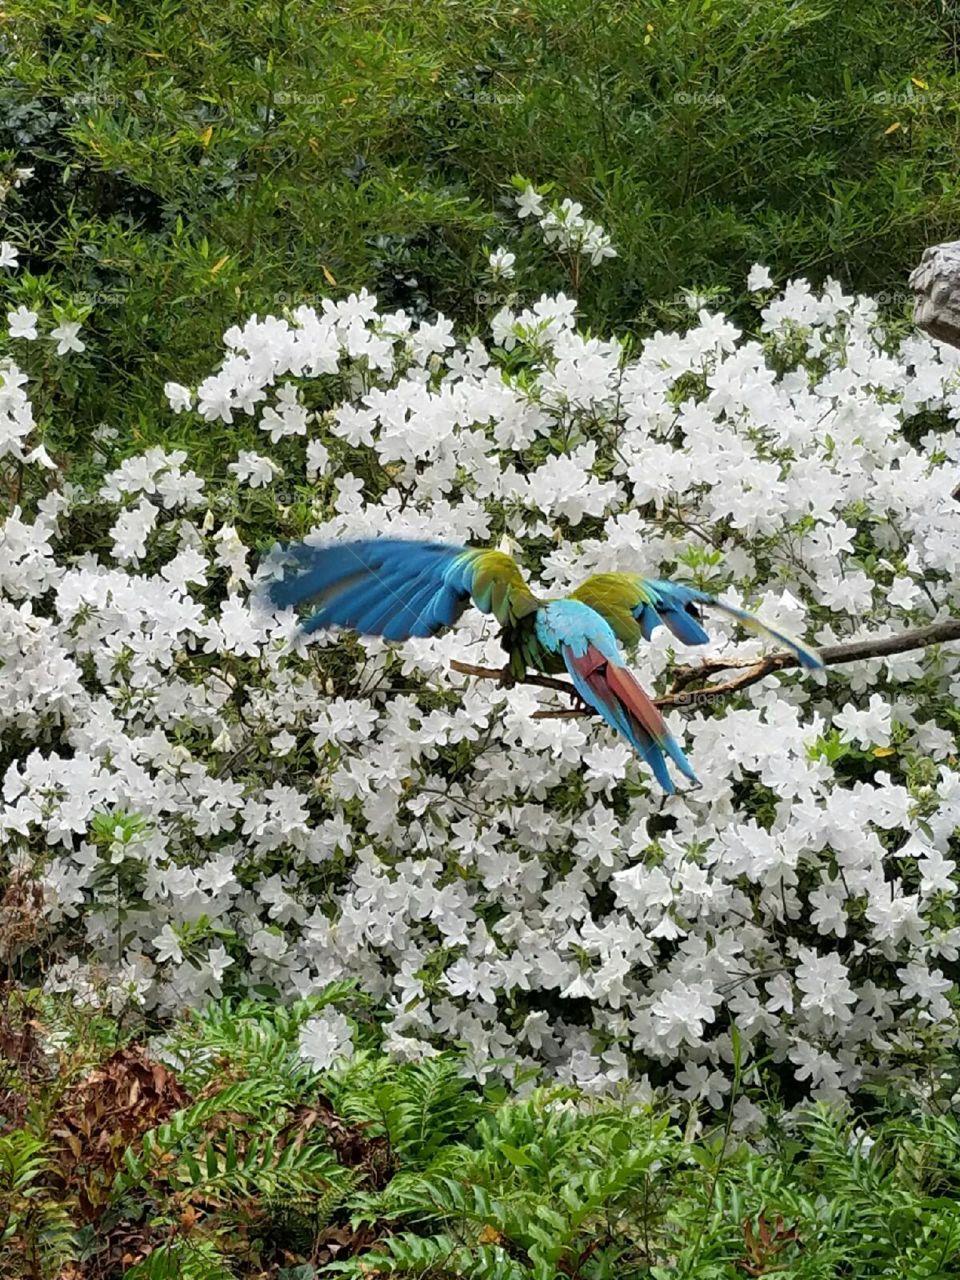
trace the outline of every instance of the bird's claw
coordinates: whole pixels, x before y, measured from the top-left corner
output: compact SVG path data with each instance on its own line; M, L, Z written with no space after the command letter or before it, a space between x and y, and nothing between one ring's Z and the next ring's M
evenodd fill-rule
M508 662L501 670L498 684L498 688L510 690L516 685L516 678Z

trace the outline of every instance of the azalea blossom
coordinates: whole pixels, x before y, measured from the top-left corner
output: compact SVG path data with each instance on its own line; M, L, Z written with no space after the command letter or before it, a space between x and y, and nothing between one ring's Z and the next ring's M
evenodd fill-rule
M517 257L503 246L499 247L488 255L488 261L491 271L495 278L508 279L514 277L514 265Z
M36 326L39 314L20 304L14 311L7 312L8 330L10 338L23 338L29 340L35 340L38 336Z
M317 1070L327 1070L340 1060L349 1057L352 1052L352 1032L349 1022L340 1012L326 1011L304 1023L299 1032L299 1049L301 1057Z
M50 331L50 337L57 340L57 355L63 355L70 351L82 352L85 348L85 344L78 337L80 326L79 322L68 322L64 321Z
M747 290L752 293L763 291L773 287L773 281L768 268L759 264L755 264L751 269L747 278Z

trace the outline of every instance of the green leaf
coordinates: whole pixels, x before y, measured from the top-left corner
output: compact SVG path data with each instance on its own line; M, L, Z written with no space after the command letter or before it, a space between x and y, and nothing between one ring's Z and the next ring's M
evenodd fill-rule
M535 1163L526 1153L503 1140L497 1144L498 1149L508 1160L513 1166L520 1168L529 1167Z

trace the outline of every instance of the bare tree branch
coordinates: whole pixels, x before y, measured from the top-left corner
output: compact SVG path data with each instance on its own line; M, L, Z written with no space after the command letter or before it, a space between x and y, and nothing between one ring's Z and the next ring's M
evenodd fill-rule
M669 693L654 701L659 708L700 705L729 695L758 682L776 671L799 666L799 660L791 651L781 651L756 659L705 658L698 664L679 667ZM960 640L960 619L950 619L895 635L824 647L818 653L825 665L832 666L926 648L938 644ZM494 669L453 661L450 665L454 671L484 679L494 679L506 687L513 683L522 683L554 690L580 701L574 687L565 681L531 672L516 682L510 675L509 668ZM534 718L546 719L576 717L593 712L581 705L563 710L545 710L534 713ZM736 669L740 674L720 683L700 685L710 675Z
M452 660L449 665L452 670L479 678L496 680L506 689L517 683L522 683L555 690L575 697L576 692L572 685L562 680L534 673L528 673L520 680L512 676L508 666L501 668L487 668Z

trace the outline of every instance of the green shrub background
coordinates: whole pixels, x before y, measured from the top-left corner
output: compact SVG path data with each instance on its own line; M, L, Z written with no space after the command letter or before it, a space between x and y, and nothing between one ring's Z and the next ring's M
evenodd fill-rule
M67 456L82 454L97 422L120 426L128 449L185 437L194 451L216 453L216 441L172 420L161 394L166 378L188 381L208 365L210 344L237 319L366 285L387 305L480 322L475 282L484 250L498 242L508 177L517 171L576 199L609 230L620 255L613 269L590 273L578 295L583 319L594 328L644 331L682 318L682 289L718 290L734 315L752 263L768 264L776 278L833 276L902 312L909 307L905 278L926 244L953 237L960 215L957 95L960 11L938 0L790 3L780 0L529 0L328 2L224 0L219 3L17 0L0 19L5 65L0 92L0 159L36 169L34 179L7 198L4 235L22 247L22 272L4 284L8 305L46 303L85 321L86 356L55 390L62 418L54 437ZM527 291L564 287L562 268L547 265L519 284Z

